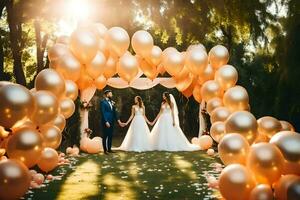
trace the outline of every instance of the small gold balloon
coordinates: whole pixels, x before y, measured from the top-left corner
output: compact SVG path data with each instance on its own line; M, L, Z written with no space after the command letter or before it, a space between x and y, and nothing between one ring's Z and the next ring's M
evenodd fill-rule
M37 164L39 168L43 171L47 173L48 172L52 170L57 167L59 159L57 151L51 148L45 147L47 148L44 148L41 154L40 160L39 160L38 164Z
M211 99L217 97L221 97L223 93L223 92L220 86L217 82L213 80L209 80L204 83L201 90L201 95L203 99L207 102Z
M58 99L65 95L65 82L62 76L52 69L43 69L37 76L35 82L35 87L37 91L41 90L45 90L53 93Z
M185 90L192 84L194 76L190 73L183 79L177 79L176 82L176 88L179 90L177 91L183 92Z
M9 158L18 160L22 162L29 168L34 166L38 161L41 154L42 148L42 139L38 131L34 129L28 127L24 127L14 132L13 134L10 138L7 145L7 153Z
M36 104L36 109L30 119L35 123L35 124L40 125L47 123L55 119L56 116L58 112L58 101L56 97L51 92L40 90L41 91L37 91L34 95L34 99Z
M3 161L0 162L0 199L18 199L22 197L28 190L30 185L31 177L31 176L27 167L22 163L16 160L10 159Z
M220 141L218 147L219 156L224 164L227 165L236 163L245 165L246 163L246 159L249 152L250 147L249 144L245 138L239 134L235 133L225 134L224 136Z
M238 133L245 137L249 143L250 144L252 144L254 141L256 137L257 133L257 122L255 118L250 112L246 111L238 111L233 113L232 113L225 122L225 132L228 133Z
M128 48L130 43L130 39L128 34L126 30L120 27L111 27L107 32L106 38L105 38L112 54L120 57L121 56L126 52Z
M233 66L229 65L224 65L217 70L215 74L215 80L220 84L224 91L232 87L237 83L238 77L238 73L236 69Z
M49 147L54 149L58 148L60 144L62 139L62 135L60 129L53 125L45 125L40 128L40 132L43 140L43 146L45 147Z
M202 86L198 84L197 83L193 91L193 96L195 100L199 103L201 103L202 100L201 91Z
M227 120L227 119L230 115L231 113L229 109L225 107L217 107L216 110L215 108L211 114L211 122L214 123L219 121L223 122Z
M176 51L171 50L166 56L163 60L164 69L172 76L175 76L179 74L182 70L184 66L184 61L185 61L184 57L181 53L176 50Z
M63 128L64 130L66 124L66 120L64 116L62 114L58 114L54 120L53 120L52 124L58 128L62 131L63 131Z
M250 196L249 200L273 200L273 193L272 189L269 185L265 184L260 184L256 186L252 189L252 190L250 194Z
M182 92L183 95L187 98L188 98L193 95L194 90L197 84L197 80L198 78L194 76L193 79L193 80L189 87L183 91ZM199 94L201 93L201 87L200 85ZM198 100L195 99L197 102L199 99Z
M233 113L233 111L246 110L248 109L249 101L249 97L247 92L246 89L240 86L236 86L227 90L224 95L223 100L224 105L230 109Z
M276 200L290 200L287 196L287 192L290 185L294 182L299 180L300 179L299 176L293 175L284 175L286 176L281 176L281 177L278 182L277 181L274 187L274 191Z
M138 30L140 31L135 32L132 37L131 41L132 47L136 54L137 54L145 58L151 51L153 47L154 43L151 34L146 31L142 30Z
M231 164L224 168L220 176L219 181L219 188L222 195L225 199L232 200L244 200L248 199L251 191L255 186L255 183L253 177L248 169L242 165L238 164Z
M86 65L86 71L88 74L88 75L94 79L95 79L101 75L104 71L104 70L106 63L106 59L105 55L101 52L98 52L94 58L90 63Z
M81 74L82 74L79 79L76 83L78 87L79 90L83 90L87 88L92 86L94 81L86 72L85 70L82 70Z
M217 122L213 123L210 129L210 134L213 139L214 139L218 144L223 137L224 137L225 133L225 126L224 122Z
M72 99L74 102L77 99L78 95L78 88L75 82L74 82L70 80L66 80L65 83L66 92L65 95L66 97Z
M282 120L278 121L281 123L281 128L282 126L281 131L295 131L295 129L292 124L286 121Z
M211 115L214 109L218 108L219 107L223 106L223 103L221 98L216 97L211 99L207 102L207 112Z
M206 51L201 49L202 48L194 48L187 52L186 57L186 65L192 73L198 75L204 72L204 71L208 64L208 57Z
M249 154L247 160L247 167L252 171L254 176L255 176L257 182L260 183L272 185L275 182L280 178L283 168L284 160L282 155L280 151L275 145L268 143L257 143L259 144L254 144L251 146Z
M129 53L125 53L120 59L117 67L118 75L123 79L128 82L132 81L134 77L138 74L139 65L137 60L135 56L134 56Z
M10 128L12 127L17 123L29 117L31 117L32 113L36 109L36 105L35 104L34 99L30 91L26 88L20 85L14 84L7 84L9 85L2 86L0 89L0 125L6 128Z
M107 80L104 75L100 75L95 81L94 83L97 89L102 90L106 85Z
M64 98L66 99L62 99L60 102L60 111L62 115L63 113L63 115L67 120L70 116L71 117L75 110L75 106L74 102L70 99L68 98Z
M58 62L55 69L56 69L56 71L60 73L64 78L69 80L76 81L79 79L81 70L81 64L73 55L69 55L69 54L61 57Z
M259 133L267 135L270 138L282 129L280 122L275 118L270 116L266 116L257 120L258 124L258 131Z
M115 75L117 71L117 60L116 62L115 58L111 57L109 57L106 62L106 64L104 68L104 72L103 75L108 79Z
M216 69L220 68L221 66L226 65L229 59L229 53L226 47L225 47L221 45L216 45L210 50L209 55L209 61L212 67Z
M153 46L150 52L146 57L146 60L153 65L156 66L161 62L162 56L162 52L161 48L157 46Z
M151 65L151 64L146 61L146 60L139 56L136 56L139 63L139 66L140 68L143 72L150 80L154 80L156 77L158 73L156 67Z
M214 78L214 74L215 74L214 70L209 63L205 68L204 70L199 76L198 80L199 84L202 84L206 82L206 81L213 80Z

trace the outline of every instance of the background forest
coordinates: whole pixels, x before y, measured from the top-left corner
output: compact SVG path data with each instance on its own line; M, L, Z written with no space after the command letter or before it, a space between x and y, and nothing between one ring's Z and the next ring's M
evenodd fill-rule
M230 52L230 64L238 69L239 77L238 84L246 88L250 97L251 112L258 118L269 114L281 120L290 121L299 132L300 128L300 16L300 0L152 0L32 0L0 0L0 80L12 81L32 88L36 74L43 69L49 67L49 61L47 57L47 50L51 47L58 36L71 33L77 21L84 18L94 22L101 22L107 27L120 26L126 29L131 37L136 30L145 29L153 35L156 44L162 48L173 46L183 52L190 44L201 42L208 50L216 44L221 44L227 47ZM159 86L145 91L140 91L133 89L114 90L115 96L121 116L121 120L125 121L129 117L131 104L135 95L141 95L145 102L148 117L153 120L158 111L161 100L161 95L165 88ZM170 90L177 100L184 132L191 136L198 135L198 105L192 96L189 100L175 90ZM68 125L65 130L65 143L72 144L78 142L79 101L77 100L77 111L68 121ZM90 124L97 136L99 132L99 98L102 98L102 91L97 91L90 114ZM125 130L116 131L121 135Z

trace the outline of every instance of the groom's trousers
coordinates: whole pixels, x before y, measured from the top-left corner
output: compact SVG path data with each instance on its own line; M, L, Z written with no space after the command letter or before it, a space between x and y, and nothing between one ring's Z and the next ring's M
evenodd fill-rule
M111 151L112 143L113 130L113 126L112 126L109 128L107 128L104 124L103 129L103 135L102 144L104 152L109 151Z

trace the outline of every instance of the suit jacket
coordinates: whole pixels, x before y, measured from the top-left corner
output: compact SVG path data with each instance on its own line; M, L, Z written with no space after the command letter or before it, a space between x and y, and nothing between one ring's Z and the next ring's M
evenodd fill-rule
M113 126L114 122L118 120L118 117L115 106L113 105L112 104L112 109L107 99L104 99L100 101L100 106L102 118L101 121L104 126L106 122L110 123L111 126Z

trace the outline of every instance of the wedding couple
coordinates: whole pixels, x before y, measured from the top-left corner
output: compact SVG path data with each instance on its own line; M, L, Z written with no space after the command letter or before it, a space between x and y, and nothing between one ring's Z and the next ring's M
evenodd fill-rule
M135 103L132 107L132 112L130 117L126 123L121 122L116 112L115 103L111 100L113 95L111 90L106 90L104 93L105 97L100 104L102 117L103 137L102 142L104 153L111 152L114 121L117 121L121 127L127 126L131 121L131 123L124 139L121 145L117 150L130 151L134 151L138 152L158 150L159 151L194 151L199 150L199 147L190 143L185 136L180 127L176 102L173 96L167 92L163 93L163 99L159 113L153 122L150 122L145 115L145 108L141 97L137 96L135 98ZM151 133L147 124L154 126Z

